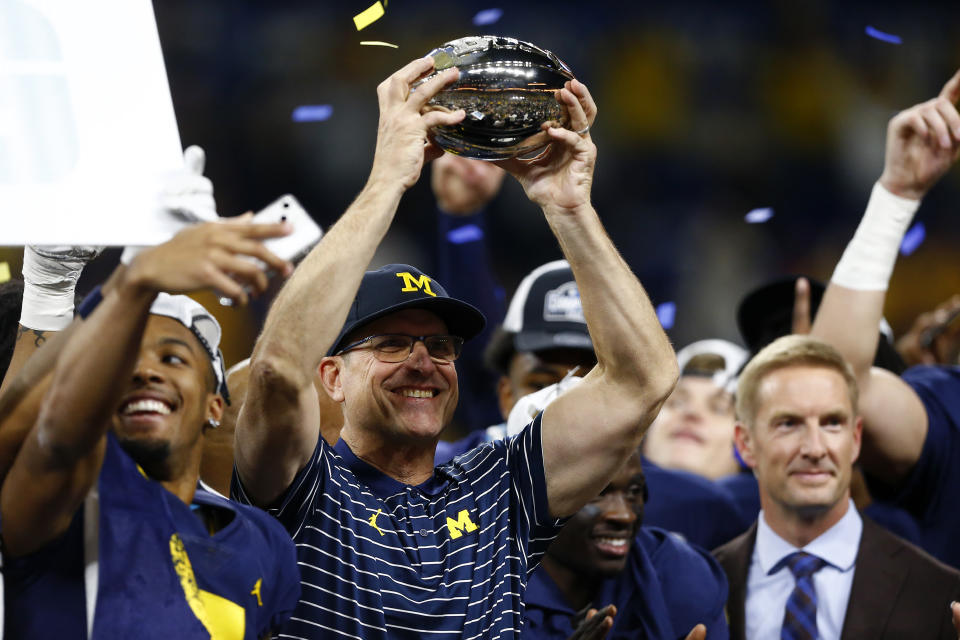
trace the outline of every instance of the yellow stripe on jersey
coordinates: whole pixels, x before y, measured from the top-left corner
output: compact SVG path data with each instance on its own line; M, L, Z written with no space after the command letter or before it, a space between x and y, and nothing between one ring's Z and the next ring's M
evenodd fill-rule
M180 536L174 532L170 539L170 551L174 569L178 576L189 607L210 635L211 640L243 640L245 632L245 611L240 605L215 594L199 589L187 552Z

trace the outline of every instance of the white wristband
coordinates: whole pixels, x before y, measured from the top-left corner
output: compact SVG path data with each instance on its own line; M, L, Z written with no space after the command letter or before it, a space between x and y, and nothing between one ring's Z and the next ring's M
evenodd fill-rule
M885 291L888 286L902 240L921 201L895 196L878 183L874 185L866 210L858 227L836 267L830 281L846 288L865 291Z
M20 324L27 328L46 331L59 331L64 329L72 322L74 305L76 283L80 276L85 261L65 259L61 260L41 254L32 247L28 246L24 250L23 270L24 288Z

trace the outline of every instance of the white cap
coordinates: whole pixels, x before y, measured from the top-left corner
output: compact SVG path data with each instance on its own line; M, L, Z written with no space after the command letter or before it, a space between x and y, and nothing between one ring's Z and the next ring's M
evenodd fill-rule
M731 390L735 385L739 371L748 358L749 354L746 349L734 343L720 339L705 339L689 344L677 353L678 365L682 375L687 365L694 357L706 354L715 355L721 358L724 364L723 368L716 370L712 376L714 382L717 386Z
M203 305L184 295L172 295L160 292L150 308L150 314L168 317L178 321L190 330L202 345L211 361L217 384L218 391L229 404L229 395L226 385L226 377L223 357L219 345L222 335L221 327L215 318Z

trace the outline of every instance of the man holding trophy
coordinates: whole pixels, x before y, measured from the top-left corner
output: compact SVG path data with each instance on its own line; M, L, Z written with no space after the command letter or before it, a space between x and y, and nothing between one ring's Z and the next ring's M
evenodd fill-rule
M249 388L236 430L234 497L269 509L294 536L304 592L291 621L281 630L289 638L502 638L519 636L526 580L565 520L598 494L636 449L645 430L677 381L677 361L645 292L608 237L589 199L597 150L588 132L598 110L585 85L570 78L548 93L565 113L566 128L554 119L534 128L548 148L535 160L508 159L501 162L542 211L576 277L598 362L579 386L557 400L513 439L484 445L434 469L433 460L439 434L451 418L459 396L454 362L464 341L479 332L485 320L474 307L448 296L441 285L410 265L393 265L363 273L392 222L402 194L418 180L424 163L439 155L437 130L453 131L484 118L483 112L430 108L462 75L454 66L430 75L450 61L437 55L412 61L378 86L380 117L374 164L365 187L323 240L300 265L276 299L252 355ZM345 417L340 440L332 448L321 437L313 375L318 369L327 394L340 403ZM473 51L506 49L520 61L531 53L508 38L473 38ZM491 64L490 76L511 65Z

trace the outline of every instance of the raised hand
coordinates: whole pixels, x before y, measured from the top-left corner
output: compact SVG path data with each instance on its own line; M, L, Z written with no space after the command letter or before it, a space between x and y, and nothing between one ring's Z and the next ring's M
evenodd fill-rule
M268 285L268 278L260 265L249 258L255 258L265 263L267 267L285 275L292 273L292 265L273 254L262 244L262 240L288 235L292 230L289 224L250 224L249 217L244 217L218 222L198 224L183 230L167 242L142 252L132 262L125 277L127 281L147 289L177 294L212 288L241 305L248 301L248 290L254 293L262 293Z
M498 193L503 181L504 171L493 163L468 159L448 153L444 154L433 162L431 178L431 186L439 208L448 214L457 216L470 215L484 208L491 199Z
M518 179L530 200L546 209L557 210L571 210L590 204L590 194L596 157L596 148L590 136L589 129L596 117L597 107L586 86L577 80L566 82L564 88L558 91L556 97L568 109L570 129L542 125L551 140L550 148L539 158L528 162L515 158L497 163Z
M414 88L415 83L433 71L434 63L432 57L424 57L411 62L382 82L377 89L380 113L376 151L370 178L371 182L381 181L385 184L398 184L406 190L418 181L424 162L435 159L442 151L427 140L429 131L433 126L447 126L457 124L466 116L462 109L452 112L432 109L424 111L430 99L445 87L457 79L459 71L455 68L447 69Z
M897 114L888 125L884 171L880 179L881 185L895 195L916 200L920 200L960 156L960 116L956 107L960 94L960 70L944 86L938 97L910 108Z
M935 310L922 313L915 320L909 331L897 340L896 347L908 366L923 364L930 365L936 364L951 365L958 364L958 356L960 356L960 322L957 317L960 312L960 295L955 295L938 306Z

